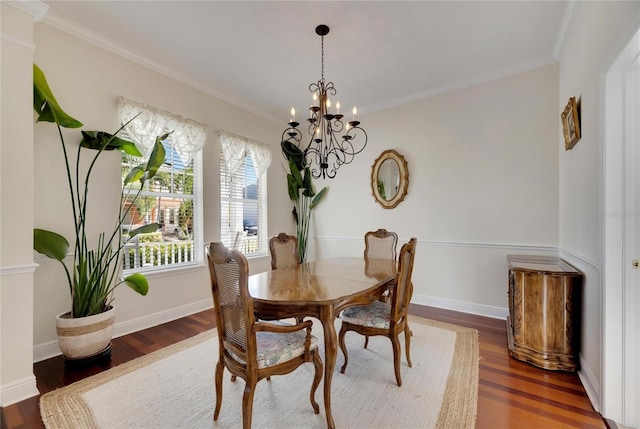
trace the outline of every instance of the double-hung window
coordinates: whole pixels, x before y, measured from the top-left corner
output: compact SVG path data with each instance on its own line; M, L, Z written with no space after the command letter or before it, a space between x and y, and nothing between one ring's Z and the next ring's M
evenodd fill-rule
M265 144L226 132L219 132L220 142L220 173L221 241L229 248L239 250L247 256L255 256L267 254L267 186L266 171L271 162L271 152L269 147Z
M129 240L125 247L123 269L125 273L155 271L202 263L203 234L202 207L202 146L207 137L204 125L122 98L118 98L122 123L128 123L123 132L123 137L131 139L146 157L149 153L157 136L170 133L162 143L165 150L165 161L151 180L146 181L136 203L128 206L128 218L123 227L123 238L127 237L128 231L149 223L158 223L162 226L156 232L138 235ZM123 179L133 166L140 164L144 159L122 154L122 175Z

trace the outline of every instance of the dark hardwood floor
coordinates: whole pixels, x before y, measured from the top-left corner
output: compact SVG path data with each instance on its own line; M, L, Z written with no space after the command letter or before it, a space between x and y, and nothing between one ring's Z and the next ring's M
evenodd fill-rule
M478 407L476 429L560 428L606 428L604 420L592 407L576 374L543 370L509 357L507 346L505 321L439 309L412 305L411 313L423 317L473 328L479 330L480 352L480 371ZM62 357L56 357L33 365L39 391L43 394L197 334L216 326L213 310L203 312L113 340L111 360L101 364L97 363L81 369L66 369ZM39 396L2 408L1 429L27 428L31 429L44 428L39 411Z

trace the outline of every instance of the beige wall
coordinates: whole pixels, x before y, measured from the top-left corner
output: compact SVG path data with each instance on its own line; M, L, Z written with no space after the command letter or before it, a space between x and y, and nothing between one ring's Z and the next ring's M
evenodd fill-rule
M562 111L570 97L575 97L580 101L581 123L581 138L571 151L565 151L561 129L558 130L559 166L559 245L562 256L585 273L587 279L584 286L581 361L581 378L596 409L600 407L603 378L601 355L603 348L604 323L602 309L602 238L600 233L604 215L603 196L601 192L604 142L604 75L608 66L640 25L640 1L625 2L580 2L560 59L558 112Z
M397 231L402 242L414 236L418 239L414 277L414 301L500 317L507 315L506 255L510 253L554 253L558 239L558 182L557 117L558 65L550 65L535 70L363 116L362 123L369 136L368 145L352 164L342 168L335 179L329 182L328 201L318 205L315 219L317 251L324 255L341 254L360 255L364 248L362 237L366 231L382 227ZM371 165L384 149L395 149L407 159L409 171L409 194L395 209L385 210L373 200L370 183Z

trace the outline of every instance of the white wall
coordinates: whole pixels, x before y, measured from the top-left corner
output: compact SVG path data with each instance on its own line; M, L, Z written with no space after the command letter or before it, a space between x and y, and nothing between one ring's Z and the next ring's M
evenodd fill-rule
M559 152L559 245L562 256L586 274L583 297L582 339L580 376L596 409L600 408L600 392L603 379L601 355L603 348L602 277L601 254L602 244L601 228L604 212L601 189L603 160L604 112L603 78L605 70L640 24L640 2L580 2L560 59L558 112L562 112L569 98L574 96L579 100L581 117L581 140L569 151L565 151L561 129L558 130Z
M84 41L41 22L35 30L35 61L45 73L51 87L59 102L67 112L84 123L83 129L113 131L118 128L116 97L120 95L208 124L208 138L204 153L204 242L219 240L219 175L217 130L224 129L274 146L274 167L268 172L269 202L269 234L283 230L292 231L290 218L278 215L278 208L288 201L283 173L279 165L281 154L279 147L281 129L279 125L237 108L115 54ZM117 307L116 336L212 306L207 268L204 264L201 268L182 269L170 273L149 275L150 291L145 298L124 287L117 290L115 303ZM73 226L63 160L56 130L52 123L35 124L35 226L61 232L68 237L73 237ZM57 352L54 317L69 310L70 300L63 271L57 262L38 255L36 259L40 266L35 272L34 323L34 340L37 361ZM103 158L95 172L90 193L90 221L94 233L111 228L115 219L120 189L120 156L114 152ZM268 257L252 262L252 271L268 269ZM64 130L69 142L78 143L79 130Z
M554 254L558 240L558 167L557 130L559 119L557 113L558 65L551 65L527 72L375 113L361 116L361 121L368 134L369 144L351 165L343 166L335 179L325 182L329 189L326 200L317 206L314 217L316 253L322 255L360 255L364 249L363 236L366 231L383 227L397 232L402 242L414 236L418 239L414 276L414 301L498 317L505 317L507 305L507 253ZM385 210L374 201L370 183L371 165L384 149L396 149L408 161L409 183L408 195L395 209Z

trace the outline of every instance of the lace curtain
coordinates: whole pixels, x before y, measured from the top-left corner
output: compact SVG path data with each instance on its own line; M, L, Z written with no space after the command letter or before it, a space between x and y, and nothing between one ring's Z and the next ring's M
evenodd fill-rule
M257 176L260 177L265 172L272 162L272 155L270 147L265 144L237 135L224 131L219 131L218 133L226 166L230 176L241 166L245 156L249 155L252 160L253 166Z
M206 125L168 112L118 96L118 107L121 123L124 124L131 120L124 128L145 158L149 156L154 145L156 137L173 130L170 138L173 143L177 153L183 163L187 165L198 151L202 149L206 141L207 134Z

